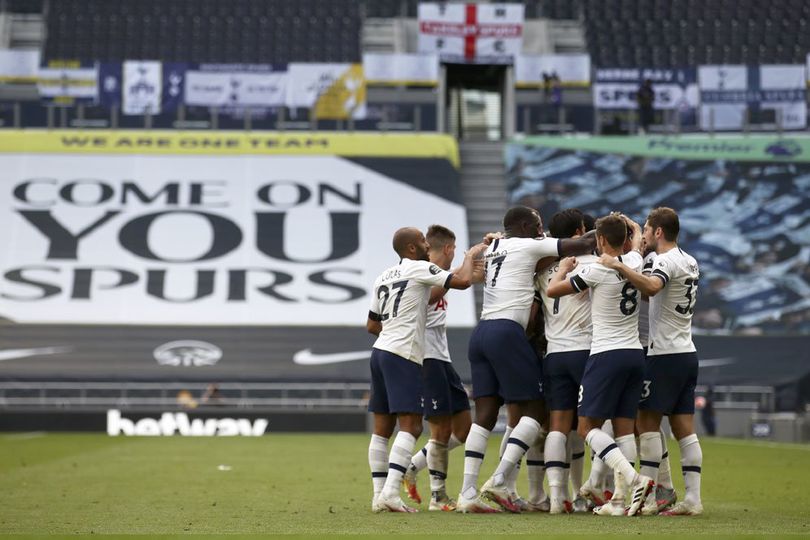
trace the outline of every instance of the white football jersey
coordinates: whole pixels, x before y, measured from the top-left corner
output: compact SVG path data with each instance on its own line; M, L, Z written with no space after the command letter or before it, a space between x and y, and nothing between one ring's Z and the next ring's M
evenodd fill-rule
M591 305L589 291L583 291L576 294L554 299L547 297L548 284L559 269L559 260L545 271L537 274L534 285L541 295L547 345L547 353L552 353L583 350L590 350L592 338ZM576 256L579 268L594 263L599 259L593 255Z
M508 319L517 322L525 329L527 325L534 296L534 282L535 267L538 260L545 257L559 257L559 240L554 238L544 238L538 239L513 237L494 240L485 252L486 266L481 320Z
M382 322L382 331L372 347L392 353L422 365L424 354L425 328L430 291L433 286L448 286L452 274L427 261L404 259L398 264L385 270L374 282L369 317Z
M649 301L642 299L640 304L639 321L639 338L643 347L648 347L649 341L651 323L649 315ZM649 276L652 270L653 264L656 254L655 252L650 252L644 259L644 263L642 269L642 274Z
M625 349L641 349L638 328L639 305L641 296L637 289L617 271L608 268L597 262L574 270L570 281L574 289L579 292L591 288L591 313L593 328L593 337L590 351L591 355L610 350ZM640 271L644 261L639 253L632 251L618 258L634 271Z
M425 348L424 357L434 359L451 362L446 333L446 316L448 303L446 297L442 297L436 303L427 305L427 318L425 336Z
M691 328L692 316L697 295L699 272L697 261L680 248L676 247L666 252L658 255L655 259L651 275L658 277L664 281L664 288L650 299L650 309L651 331L648 355L678 354L697 351L692 341Z

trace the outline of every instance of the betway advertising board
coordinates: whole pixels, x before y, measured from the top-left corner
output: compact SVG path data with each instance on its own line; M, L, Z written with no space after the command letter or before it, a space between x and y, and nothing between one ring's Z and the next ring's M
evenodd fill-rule
M17 131L0 134L0 225L8 240L0 255L0 317L18 323L145 325L299 325L360 326L366 321L371 283L381 271L399 261L390 244L397 228L441 223L454 230L459 239L467 239L466 213L458 198L457 150L451 138L435 135L304 134L298 135L228 133L212 134L101 132L97 133ZM475 323L472 291L454 293L448 319L450 326L470 326ZM459 261L466 245L460 240Z

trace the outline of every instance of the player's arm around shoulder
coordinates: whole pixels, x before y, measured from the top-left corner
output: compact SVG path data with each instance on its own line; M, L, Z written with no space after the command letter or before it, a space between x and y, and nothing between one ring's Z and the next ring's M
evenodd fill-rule
M487 249L488 245L484 243L480 243L469 249L465 254L462 265L451 274L451 277L445 285L446 288L459 289L467 289L474 283L483 281L483 265L481 259L483 252Z
M650 276L644 275L641 271L641 266L633 263L633 267L629 266L617 258L607 254L602 254L599 258L599 263L608 268L617 271L633 285L638 290L644 295L650 297L654 296L664 288L665 281L654 275ZM635 262L636 257L633 255L633 261Z
M550 298L556 298L580 292L574 285L572 280L567 279L567 275L577 267L578 263L575 257L566 257L560 261L558 271L553 275L546 291L546 295Z
M575 238L570 238L560 239L558 247L560 257L564 257L588 254L593 252L596 248L596 235L595 231L590 231L582 236Z

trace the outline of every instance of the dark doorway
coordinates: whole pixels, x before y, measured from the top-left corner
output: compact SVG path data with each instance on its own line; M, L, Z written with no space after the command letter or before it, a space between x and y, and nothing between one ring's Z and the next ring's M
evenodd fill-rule
M446 106L448 131L461 140L500 140L503 136L503 99L506 76L506 66L500 65L446 64Z

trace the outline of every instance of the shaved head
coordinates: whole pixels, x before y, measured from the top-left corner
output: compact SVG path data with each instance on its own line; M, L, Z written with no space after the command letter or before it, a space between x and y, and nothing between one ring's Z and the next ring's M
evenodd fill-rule
M426 244L426 242L423 234L418 228L412 227L403 227L396 231L393 238L393 248L398 255L402 258L411 258L409 248L414 245L419 253L419 246Z

